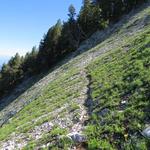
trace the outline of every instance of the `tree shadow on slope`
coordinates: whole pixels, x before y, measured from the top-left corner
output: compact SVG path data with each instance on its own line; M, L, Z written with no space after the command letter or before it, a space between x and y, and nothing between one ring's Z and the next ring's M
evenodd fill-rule
M147 8L150 6L150 2L149 0L147 4L146 2L143 6L131 11L128 15L123 16L123 18L115 24L113 26L113 24L111 25L106 29L100 32L99 33L99 34L100 38L96 40L94 38L95 34L94 34L89 38L92 39L93 39L93 44L92 42L89 49L93 47L102 42L113 35L115 33L119 32L119 28L120 30L127 22L128 24L128 21L134 17L135 13L138 13ZM88 89L87 96L88 96L85 102L85 105L88 109L88 113L90 116L92 112L92 108L94 104L94 103L91 96L92 89L91 88L91 76L89 75L87 75L87 77L89 81L89 85L87 85ZM127 31L129 31L129 29L134 27L136 28L139 23L139 27L143 28L143 26L147 26L150 21L150 17L149 13L146 17L145 15L143 20L142 18L142 22L141 24L141 21L139 18L137 18L130 24L126 27ZM84 52L84 48L82 51L77 51L76 53L78 54L82 54L80 53ZM100 35L103 35L102 38ZM85 43L87 42L86 40ZM144 24L142 25L142 23ZM80 50L80 48L78 49Z
M1 111L6 107L12 102L18 98L19 98L19 96L25 92L25 91L31 87L39 80L38 77L34 77L36 76L25 79L16 87L9 93L8 94L3 96L0 101L0 111Z

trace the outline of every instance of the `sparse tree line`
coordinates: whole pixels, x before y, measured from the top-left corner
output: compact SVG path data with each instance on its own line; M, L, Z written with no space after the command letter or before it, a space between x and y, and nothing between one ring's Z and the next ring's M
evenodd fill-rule
M47 33L43 37L38 48L34 47L30 53L26 53L26 55L22 57L18 53L10 59L8 63L3 65L0 71L0 97L7 93L24 79L24 78L32 76L40 73L51 68L53 66L65 56L71 52L76 50L81 42L89 37L93 33L98 30L102 30L108 26L110 22L114 22L118 20L123 14L127 13L135 7L141 4L147 0L83 0L83 4L80 11L77 16L76 11L73 5L70 5L69 9L68 17L68 21L62 23L59 19L56 24L49 29Z

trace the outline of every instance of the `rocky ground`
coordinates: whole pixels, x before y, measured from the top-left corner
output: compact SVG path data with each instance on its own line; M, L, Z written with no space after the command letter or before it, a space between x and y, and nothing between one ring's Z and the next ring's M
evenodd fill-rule
M69 100L73 102L66 102L60 107L50 112L44 114L32 120L32 123L35 124L40 120L49 116L52 116L53 118L40 124L41 125L36 125L30 130L26 133L22 133L12 132L7 139L0 142L0 146L2 150L10 150L21 149L29 143L31 139L38 140L45 134L51 131L56 125L63 129L68 129L68 134L66 135L76 142L83 142L86 138L82 133L85 127L84 124L87 119L89 114L89 110L86 106L90 107L93 103L88 99L89 85L89 78L87 77L86 68L91 62L101 55L113 49L117 49L121 45L125 45L126 50L128 50L126 43L126 38L130 36L135 36L150 24L150 15L148 7L150 6L150 3L147 3L140 8L132 11L129 15L125 15L119 22L114 25L112 25L103 31L99 31L92 35L87 41L83 42L77 51L72 54L67 58L60 63L43 78L34 84L35 79L30 79L26 81L12 92L12 94L8 97L3 98L1 103L0 122L1 128L5 128L5 123L11 123L11 119L26 106L31 103L43 94L44 89L54 81L58 79L63 75L68 73L69 68L73 68L78 70L76 75L72 76L67 79L67 82L74 81L77 79L82 80L68 87L65 87L73 90L78 90L80 94L75 98ZM74 110L76 111L69 111L70 106L75 103L79 107ZM143 131L143 136L149 136L149 127ZM25 90L29 84L33 84L30 88L21 94L17 94ZM103 109L101 113L102 114L108 113L106 109ZM40 147L48 147L49 143L45 144ZM26 122L26 125L31 124L31 122ZM87 101L89 105L84 105ZM65 110L64 116L61 115ZM8 101L9 105L5 106ZM18 126L18 130L22 127ZM25 124L21 125L25 127ZM63 84L65 85L65 81ZM78 115L77 117L74 115Z

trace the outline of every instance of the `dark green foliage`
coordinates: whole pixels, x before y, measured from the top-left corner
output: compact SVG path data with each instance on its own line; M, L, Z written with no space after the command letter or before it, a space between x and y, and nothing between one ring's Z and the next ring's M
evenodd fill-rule
M102 11L100 6L96 4L92 4L90 0L84 0L83 3L83 5L80 11L80 13L78 19L79 24L83 32L86 36L87 37L88 37L97 30L100 30L106 27L107 25L107 21L102 18Z
M0 74L0 96L6 93L7 91L15 86L19 80L21 80L23 73L23 71L21 67L23 60L23 58L19 56L18 52L16 55L9 60L8 64L3 64Z
M29 75L34 74L38 71L36 69L37 63L36 62L38 51L36 47L33 47L31 53L26 53L25 58L24 56L24 60L22 66L22 67L24 74L25 75Z
M138 5L144 3L142 2L146 2L146 0L95 0L94 2L98 5L99 5L102 10L102 15L104 19L107 19L111 21L115 21L119 19L118 18L126 12L128 12L133 8L134 8Z
M46 70L51 66L57 61L57 56L58 58L59 54L57 50L58 42L59 38L61 35L62 25L60 20L58 20L56 24L52 27L49 30L45 36L44 34L44 36L40 43L39 47L39 51L37 60L38 64L40 70L44 68Z
M76 19L75 20L76 14L76 12L74 7L72 6L74 5L70 5L69 10L68 9L69 13L69 15L68 13L69 18L67 22L64 22L62 30L62 32L61 36L59 40L59 49L61 56L65 56L64 55L69 53L77 49L81 41L82 34L81 33L80 28Z

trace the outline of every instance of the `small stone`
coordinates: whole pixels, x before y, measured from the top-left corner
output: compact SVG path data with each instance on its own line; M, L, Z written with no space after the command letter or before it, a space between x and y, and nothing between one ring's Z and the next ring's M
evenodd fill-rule
M126 101L125 100L120 103L122 104L126 104Z
M150 138L150 126L148 127L142 131L142 135L145 137Z

